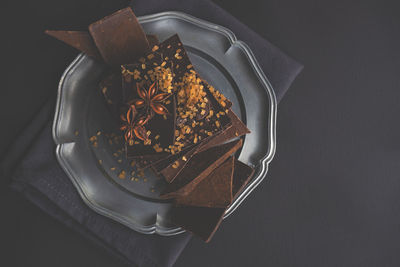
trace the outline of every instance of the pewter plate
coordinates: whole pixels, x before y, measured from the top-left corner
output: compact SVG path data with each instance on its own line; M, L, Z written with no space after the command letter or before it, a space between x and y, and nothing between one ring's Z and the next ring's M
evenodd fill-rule
M122 142L105 136L118 131L118 124L109 113L97 86L105 66L81 53L65 71L59 84L57 104L53 127L53 136L57 146L56 152L58 160L86 204L98 213L113 219L139 232L147 234L155 233L166 236L178 234L185 231L170 222L169 213L171 206L170 202L159 199L158 195L165 183L149 170L140 177L121 152ZM264 178L275 152L276 99L270 84L258 64L252 52L246 44L237 40L234 34L228 29L179 12L166 12L138 18L147 33L157 35L161 41L176 33L178 33L196 70L212 85L219 90L233 102L233 110L247 125L252 132L245 137L243 147L239 154L239 160L254 167L256 171L251 181L226 211L225 218L229 216ZM118 177L122 170L126 171L126 178ZM95 135L97 139L96 144L89 138Z

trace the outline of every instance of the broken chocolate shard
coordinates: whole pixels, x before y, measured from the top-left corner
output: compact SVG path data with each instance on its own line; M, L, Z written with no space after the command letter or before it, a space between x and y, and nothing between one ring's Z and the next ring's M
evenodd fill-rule
M238 196L254 175L254 168L253 168L246 164L238 160L235 160L234 166L233 183L232 190L233 198L235 198Z
M149 50L149 44L145 34L135 15L130 7L120 10L94 23L89 26L89 31L102 57L106 63L115 66L135 62L138 58Z
M202 207L180 206L175 206L171 212L171 221L181 227L199 237L206 242L210 241L221 223L226 210L225 208L210 208ZM233 199L235 199L251 179L254 172L253 168L235 159L234 167L233 186Z
M175 199L175 204L179 205L188 206L193 206L215 208L226 208L232 201L232 186L234 167L234 157L231 157L214 170L202 181L187 195L183 197L179 197Z
M46 30L45 33L81 51L85 53L89 56L97 60L103 60L97 48L95 43L89 33L84 31L70 31L50 30Z
M63 42L97 60L104 61L94 41L89 32L85 31L75 31L53 30L46 30L45 33ZM146 35L150 47L154 46L159 43L158 39L156 35Z
M200 153L196 154L183 170L179 173L174 182L168 185L165 190L161 194L161 198L167 199L170 198L174 198L186 195L189 193L206 177L216 168L221 164L242 146L242 140L237 140L232 142L211 148L207 150Z

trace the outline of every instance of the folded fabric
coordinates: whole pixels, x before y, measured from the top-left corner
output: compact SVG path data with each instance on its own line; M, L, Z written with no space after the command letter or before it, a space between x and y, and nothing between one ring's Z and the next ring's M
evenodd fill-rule
M164 237L156 235L146 235L140 234L122 225L96 213L84 204L71 182L59 165L55 156L55 146L51 134L51 126L54 113L55 96L52 95L40 111L13 144L1 164L3 175L13 178L12 187L47 213L83 235L105 249L114 254L127 263L142 266L172 266L184 248L190 238L189 233L170 237ZM222 25L232 30L240 40L244 41L250 46L257 58L262 68L271 82L279 101L280 100L302 67L255 33L242 24L236 19L210 1L206 0L167 0L135 0L131 4L136 14L140 15L173 10L181 11L206 20Z

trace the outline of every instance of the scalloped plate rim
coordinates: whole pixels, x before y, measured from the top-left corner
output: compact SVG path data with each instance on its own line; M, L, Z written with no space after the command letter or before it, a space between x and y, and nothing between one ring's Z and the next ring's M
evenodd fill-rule
M260 167L250 182L225 212L224 219L233 213L253 190L264 180L268 171L268 166L275 154L276 148L276 125L277 103L276 97L271 85L261 68L253 53L246 43L237 39L234 33L230 30L224 27L192 16L182 12L170 11L137 17L140 23L169 18L179 19L218 33L227 38L231 46L235 45L243 51L264 88L268 94L269 103L268 130L269 128L268 151L264 157L259 162ZM69 73L72 72L81 59L85 56L82 52L71 63L62 74L58 87L58 91L55 114L52 130L53 138L57 145L56 150L56 156L61 166L74 185L84 202L92 209L105 216L113 219L127 226L136 231L146 234L157 234L165 236L169 236L187 232L179 227L171 228L167 229L159 226L156 221L152 226L139 226L117 215L110 215L112 211L94 203L87 196L72 173L65 167L65 161L61 152L64 143L60 143L58 131L59 119L62 114L63 105L62 96L63 85L68 77Z

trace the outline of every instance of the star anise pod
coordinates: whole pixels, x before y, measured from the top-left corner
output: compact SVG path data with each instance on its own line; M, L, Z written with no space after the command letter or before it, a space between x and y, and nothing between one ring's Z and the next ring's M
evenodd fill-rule
M162 104L161 103L165 100L171 95L167 93L161 93L157 94L158 88L158 83L154 82L149 88L148 90L144 89L145 88L140 87L138 83L136 84L137 88L137 92L140 98L141 99L136 99L131 102L138 108L146 107L151 114L154 110L154 112L160 115L164 115L169 113L166 107Z
M124 124L120 129L126 133L124 135L125 141L129 143L129 145L133 145L134 138L135 136L140 139L146 142L148 138L146 130L144 126L148 121L151 118L148 116L141 116L137 118L136 118L139 113L138 113L136 108L134 105L130 105L130 106L125 116L121 114L121 119L124 123Z

